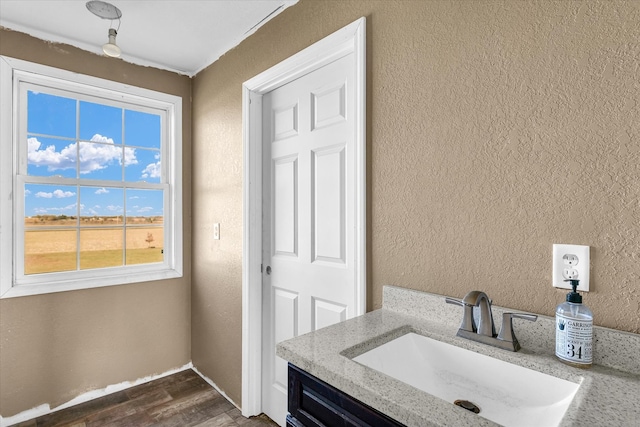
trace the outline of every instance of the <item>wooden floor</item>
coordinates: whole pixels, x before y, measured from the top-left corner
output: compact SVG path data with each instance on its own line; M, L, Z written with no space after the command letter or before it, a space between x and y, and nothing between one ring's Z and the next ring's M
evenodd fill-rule
M278 427L266 416L247 418L242 417L240 411L193 371L189 369L166 377L143 384L18 424L17 427L92 427L96 426L123 427L165 426L182 427L194 426L199 427L255 427L259 426Z

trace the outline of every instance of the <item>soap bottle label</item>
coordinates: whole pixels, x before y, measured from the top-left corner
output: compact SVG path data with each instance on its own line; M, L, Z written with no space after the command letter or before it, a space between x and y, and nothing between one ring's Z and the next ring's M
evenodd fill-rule
M556 356L564 360L580 364L592 364L592 332L593 322L589 320L578 320L564 316L560 314L556 314Z

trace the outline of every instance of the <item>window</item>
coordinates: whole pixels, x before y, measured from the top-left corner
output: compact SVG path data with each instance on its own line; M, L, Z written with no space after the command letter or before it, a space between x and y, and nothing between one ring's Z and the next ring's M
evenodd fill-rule
M181 98L174 96L73 73L1 56L0 83L0 193L2 204L0 211L0 295L8 297L178 277L182 275L181 118Z

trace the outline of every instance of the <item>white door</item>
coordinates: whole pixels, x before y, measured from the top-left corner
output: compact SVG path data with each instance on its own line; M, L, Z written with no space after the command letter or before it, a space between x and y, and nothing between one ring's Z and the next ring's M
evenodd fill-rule
M354 278L355 258L356 186L355 113L354 62L352 53L322 67L264 95L262 99L263 123L263 354L262 400L264 413L284 427L287 410L287 363L275 355L275 345L279 342L353 317L356 312L358 290Z

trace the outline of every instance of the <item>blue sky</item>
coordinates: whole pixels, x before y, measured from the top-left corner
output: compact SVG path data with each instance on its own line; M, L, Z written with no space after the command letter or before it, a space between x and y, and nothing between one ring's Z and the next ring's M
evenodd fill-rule
M78 203L80 203L80 216L116 216L126 214L126 216L163 216L163 195L162 190L126 190L126 194L122 188L81 186L82 187L70 186L34 184L25 184L25 216L46 215L57 215L78 216Z
M160 183L160 160L161 121L159 115L130 110L29 91L28 96L27 131L27 173L31 176L59 176L68 178L95 179L118 182L144 182ZM162 192L158 190L129 190L125 196L123 188L104 186L72 186L27 184L25 188L25 217L41 214L76 215L80 204L81 215L101 216L122 215L126 206L126 216L149 216L162 215Z

